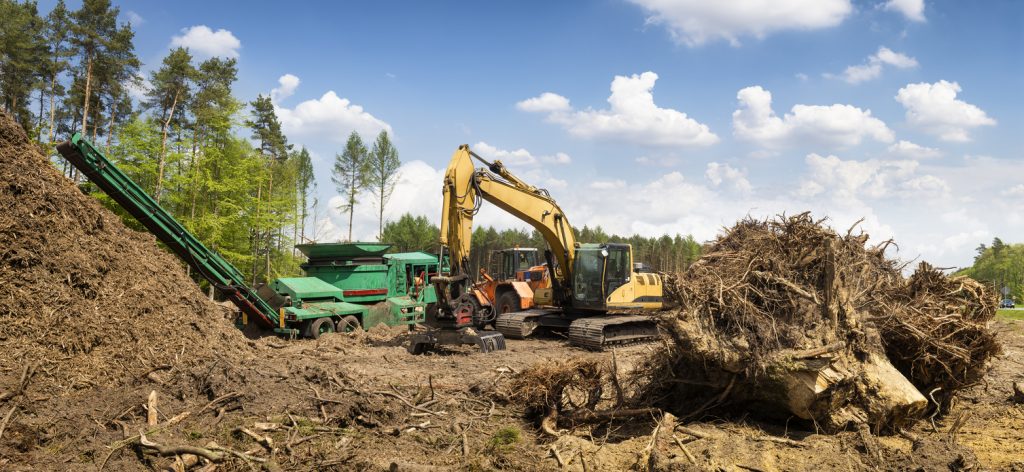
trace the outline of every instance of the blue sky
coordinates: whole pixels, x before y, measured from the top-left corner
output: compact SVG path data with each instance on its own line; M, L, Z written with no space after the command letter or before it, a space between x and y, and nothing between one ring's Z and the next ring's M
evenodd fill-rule
M188 45L197 56L237 56L240 71L236 94L246 100L272 92L288 138L315 153L322 206L320 240L338 238L348 221L331 208L330 160L353 128L370 141L381 128L393 131L404 165L398 190L386 214L395 217L406 211L439 218L442 168L458 145L467 142L483 155L502 159L526 180L549 189L577 226L598 224L618 234L692 234L702 240L747 215L760 217L811 210L843 230L859 218L874 241L895 237L903 259L921 257L947 267L970 264L976 246L997 236L1018 243L1024 226L1024 93L1024 2L911 0L747 0L708 2L693 0L601 0L590 2L245 2L121 2L122 18L136 24L136 46L148 74L174 44ZM374 238L376 210L367 196L356 217L358 239ZM502 227L521 226L497 209L486 209L477 221Z

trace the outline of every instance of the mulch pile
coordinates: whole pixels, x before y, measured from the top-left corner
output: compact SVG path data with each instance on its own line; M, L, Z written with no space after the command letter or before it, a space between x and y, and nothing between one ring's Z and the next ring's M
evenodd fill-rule
M0 452L27 452L39 447L63 448L62 440L94 425L85 415L73 415L67 410L89 405L96 417L110 418L98 412L122 406L120 400L136 402L143 384L163 384L176 377L194 377L197 370L208 369L214 360L247 358L247 340L225 318L225 310L205 298L174 256L160 249L153 235L130 230L118 218L65 178L7 114L0 113L0 209L0 307L0 416L12 411ZM210 384L182 383L172 388L178 397L218 395Z
M894 429L938 408L944 409L955 392L979 381L1000 348L987 324L995 315L996 296L984 286L970 279L947 276L923 262L909 279L903 276L904 265L884 255L892 241L868 247L866 233L840 235L807 213L768 220L743 219L705 248L704 256L685 273L667 278L667 293L682 307L666 316L663 325L673 341L653 355L637 379L641 403L657 405L687 418L726 404L768 415L801 417L829 431L865 424L876 430Z

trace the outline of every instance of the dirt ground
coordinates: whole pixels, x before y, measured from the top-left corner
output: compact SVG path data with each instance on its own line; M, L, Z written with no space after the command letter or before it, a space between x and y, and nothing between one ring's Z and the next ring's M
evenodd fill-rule
M778 421L765 422L752 416L721 418L711 416L660 427L656 418L623 421L565 432L558 438L546 437L513 406L505 404L492 394L527 365L573 358L609 358L611 354L580 350L555 337L511 342L506 352L482 354L469 347L421 356L407 355L401 328L354 335L336 334L317 341L286 341L270 337L248 341L248 359L214 359L189 371L187 378L157 382L147 379L131 387L108 392L100 388L58 403L63 410L23 413L10 422L0 447L4 454L0 467L6 470L98 469L141 470L171 465L172 460L124 441L150 429L147 439L163 446L208 446L211 442L250 455L253 467L268 459L283 470L771 470L956 470L977 460L981 470L1024 470L1019 446L1024 438L1024 407L1011 403L1011 382L1023 380L1018 360L1024 351L1024 322L1008 322L997 325L1006 351L982 384L959 397L950 416L920 423L906 436L877 437L855 431L826 436ZM624 373L653 346L639 344L615 352ZM204 397L179 396L184 382L207 386L219 394L211 401ZM146 403L151 390L160 398L158 427L146 427ZM215 470L249 470L246 460L231 456ZM28 401L42 401L44 394L28 385ZM256 438L270 438L263 447Z

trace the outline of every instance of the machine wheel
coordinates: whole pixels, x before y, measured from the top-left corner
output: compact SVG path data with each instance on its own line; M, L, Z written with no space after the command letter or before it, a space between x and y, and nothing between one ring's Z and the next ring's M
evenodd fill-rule
M317 318L310 323L307 333L308 337L315 339L319 339L321 335L335 332L335 326L334 321L327 317Z
M336 332L342 332L346 333L355 331L361 329L361 325L357 317L353 315L347 315L338 320L336 327Z
M513 312L521 311L521 303L518 295L514 292L510 291L506 291L497 298L495 309L497 315Z

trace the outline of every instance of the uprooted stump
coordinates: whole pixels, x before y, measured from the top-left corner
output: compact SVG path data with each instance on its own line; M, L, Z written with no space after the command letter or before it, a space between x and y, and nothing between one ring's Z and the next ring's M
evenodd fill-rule
M507 387L507 397L524 408L525 417L538 419L542 430L548 435L558 436L558 424L573 425L605 421L615 418L647 416L657 412L658 408L619 408L623 400L619 398L614 401L614 405L599 409L599 403L603 402L602 393L615 384L606 365L592 360L574 360L547 364L535 364L516 376Z
M864 424L878 430L894 428L920 417L929 408L927 395L940 386L945 396L978 380L998 347L984 323L991 318L994 300L982 285L949 278L925 265L909 282L902 276L902 264L884 256L892 241L866 247L867 235L848 231L843 237L805 213L766 221L744 219L707 247L702 258L685 273L670 279L665 291L681 305L662 320L671 341L649 359L636 378L642 402L675 412L685 419L726 403L771 416L798 416L828 431Z

